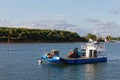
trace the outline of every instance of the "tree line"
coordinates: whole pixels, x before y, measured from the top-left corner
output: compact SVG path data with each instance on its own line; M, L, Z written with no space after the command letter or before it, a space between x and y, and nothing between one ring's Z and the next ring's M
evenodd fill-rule
M55 30L43 29L45 30L41 29L35 29L19 28L12 28L0 27L0 42L7 42L9 40L11 42L85 42L88 40L84 37L80 37L80 35L79 35L75 32L66 31L62 30Z
M57 30L41 29L35 29L19 28L12 28L4 27L0 27L0 42L9 42L7 41L12 42L85 42L89 41L89 39L97 40L101 42L105 42L104 41L105 38L109 41L116 40L120 40L120 37L113 37L109 35L105 37L106 38L101 37L97 37L96 35L89 33L85 36L81 36L79 35L75 32L61 30Z

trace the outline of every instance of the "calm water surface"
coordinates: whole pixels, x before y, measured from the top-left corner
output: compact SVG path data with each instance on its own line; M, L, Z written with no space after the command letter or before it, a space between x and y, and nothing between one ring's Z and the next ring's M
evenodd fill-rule
M60 56L66 56L68 52L72 49L76 47L80 47L81 44L84 44L82 43L48 43L44 44L38 43L28 44L30 43L26 43L22 44L9 44L11 45L5 44L0 44L0 80L120 80L120 43L106 43L106 50L108 58L108 62L102 63L91 64L73 65L52 65L47 63L39 64L38 65L38 61L40 58L41 54L43 54L43 53L51 50L52 49L59 49L60 53Z

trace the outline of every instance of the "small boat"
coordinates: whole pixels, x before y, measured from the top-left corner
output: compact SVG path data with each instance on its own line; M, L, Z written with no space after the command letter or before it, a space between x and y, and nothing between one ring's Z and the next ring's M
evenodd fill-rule
M68 53L68 57L63 58L59 56L59 51L57 50L52 50L51 53L47 53L42 55L41 57L41 61L42 60L46 61L50 63L61 64L77 64L90 63L105 62L107 61L107 59L104 48L105 46L100 44L99 42L93 41L88 43L87 43L83 45L82 44L80 49L76 48L71 51L73 52Z

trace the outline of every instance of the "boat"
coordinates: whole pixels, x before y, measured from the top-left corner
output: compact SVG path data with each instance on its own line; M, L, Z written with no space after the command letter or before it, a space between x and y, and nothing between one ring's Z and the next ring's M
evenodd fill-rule
M50 63L57 64L79 64L92 63L105 62L107 61L107 57L105 51L105 46L96 41L93 41L89 42L83 45L82 44L80 49L76 48L74 49L70 52L69 52L67 57L60 57L59 54L59 50L52 50L51 52L43 54L41 57L41 61L39 62L46 61Z

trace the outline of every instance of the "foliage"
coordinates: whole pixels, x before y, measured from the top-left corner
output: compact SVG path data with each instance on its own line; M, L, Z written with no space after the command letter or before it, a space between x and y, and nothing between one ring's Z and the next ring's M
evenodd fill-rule
M83 42L87 41L86 38L82 37L81 37L75 32L66 31L60 30L48 30L46 29L42 30L38 29L34 29L18 28L12 28L0 27L0 42L6 42L8 40L8 36L10 36L10 42Z
M88 39L86 40L93 39L91 40L96 40L96 35L88 33L86 37Z
M105 39L112 40L112 38L110 35L105 37L107 38Z

